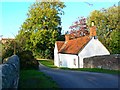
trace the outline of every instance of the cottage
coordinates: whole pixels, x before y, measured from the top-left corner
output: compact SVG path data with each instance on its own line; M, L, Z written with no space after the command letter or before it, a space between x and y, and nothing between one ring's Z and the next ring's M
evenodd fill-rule
M54 65L60 67L76 68L83 68L83 59L89 57L103 55L107 55L111 54L109 52L101 42L97 39L96 34L96 28L97 27L93 26L90 28L90 32L89 35L81 35L78 37L72 37L72 38L71 40L71 35L69 34L65 35L65 41L57 41L55 42L54 55Z
M4 44L9 41L14 41L14 39L12 38L3 38L0 40L1 42L2 43Z

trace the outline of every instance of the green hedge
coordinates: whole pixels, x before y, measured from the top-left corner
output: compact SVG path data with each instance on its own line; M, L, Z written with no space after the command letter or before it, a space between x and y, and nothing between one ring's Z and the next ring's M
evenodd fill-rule
M20 69L24 70L25 68L25 70L28 69L38 69L39 67L39 63L38 62L34 57L32 52L27 50L27 51L20 52L18 55L20 59Z

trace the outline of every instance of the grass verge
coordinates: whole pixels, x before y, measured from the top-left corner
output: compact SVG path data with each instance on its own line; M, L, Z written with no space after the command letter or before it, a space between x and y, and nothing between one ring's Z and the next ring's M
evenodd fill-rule
M94 72L103 73L114 74L118 75L116 74L120 74L120 70L110 70L106 69L94 68L79 68L75 69L67 68L62 68L62 66L60 69L68 70L72 70L83 71ZM54 63L53 60L39 60L39 62L48 67L53 68L59 68L55 66L54 67Z
M114 74L118 75L116 74L120 74L120 71L118 70L110 70L106 69L94 68L80 68L76 69L66 68L59 68L61 69L68 70L72 70L83 71L94 72L103 73Z
M54 61L52 60L39 60L40 63L50 68L56 68L58 67L54 66Z
M55 90L59 87L58 86L51 78L47 76L43 73L36 70L24 70L20 71L20 77L18 89L21 90L24 88L52 88L54 90L55 88Z

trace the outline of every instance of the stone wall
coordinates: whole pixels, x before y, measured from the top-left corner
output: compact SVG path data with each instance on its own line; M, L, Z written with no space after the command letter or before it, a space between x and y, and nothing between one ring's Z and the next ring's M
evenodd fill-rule
M96 56L88 58L84 58L83 61L84 65L83 68L100 68L114 70L120 70L120 54L114 54L112 55L108 55L100 56Z
M2 65L0 65L0 90L2 89Z
M0 76L2 76L1 80L2 82L1 86L2 85L1 87L0 85L0 89L3 88L3 89L6 88L17 88L18 87L19 75L19 59L17 55L15 55L11 56L11 57L6 60L8 61L4 61L3 64L0 65L0 69L1 73L0 71Z

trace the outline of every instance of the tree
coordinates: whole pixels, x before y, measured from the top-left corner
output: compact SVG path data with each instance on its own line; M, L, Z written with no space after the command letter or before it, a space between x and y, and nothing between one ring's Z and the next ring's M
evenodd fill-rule
M60 16L64 14L63 10L62 10L65 6L63 2L60 2L59 0L55 2L36 2L30 7L28 12L27 15L28 17L22 25L20 29L18 36L17 34L17 39L26 47L23 47L27 50L29 50L33 51L34 55L39 56L41 56L41 58L45 58L46 54L45 53L46 50L52 53L47 53L51 55L50 59L51 58L53 57L53 53L54 45L55 41L61 36L61 29L62 31L61 24L61 18Z
M119 41L120 31L119 32L120 28L119 23L120 25L118 14L119 13L118 8L120 6L113 6L107 9L102 8L101 10L96 10L91 13L88 19L88 26L90 26L91 21L94 21L97 28L97 34L100 41L107 47L111 54L112 53L120 53L120 48L119 44L120 40Z
M2 42L2 59L7 58L13 55L14 51L14 40L10 41L12 40L7 40L6 43L3 44Z
M71 30L87 30L88 26L87 28L86 19L85 17L79 17L78 20L73 23L74 24L69 27Z
M66 34L70 34L75 37L85 36L89 34L88 29L87 23L86 22L86 18L84 17L79 17L81 18L77 18L79 19L73 23L74 24L69 27L70 29L70 31L67 31Z

